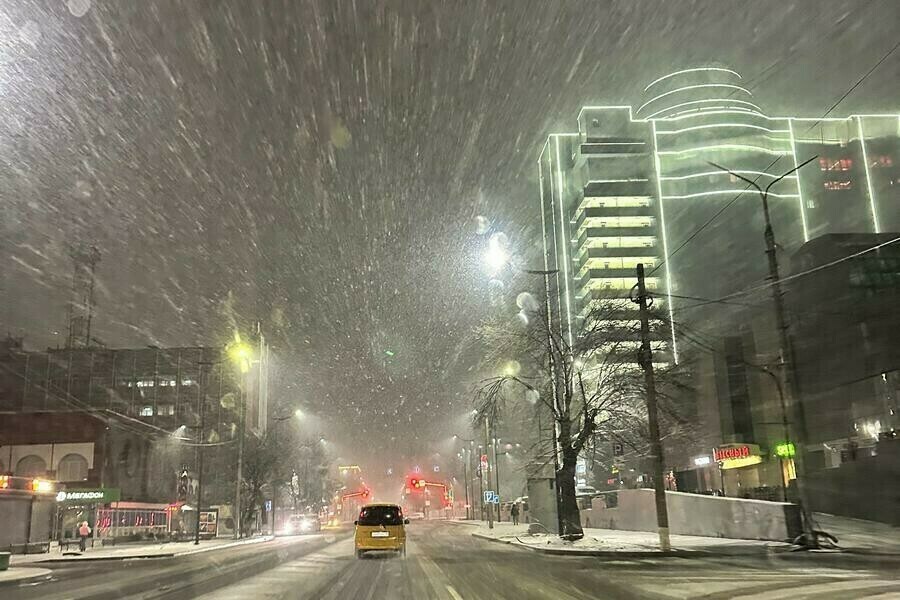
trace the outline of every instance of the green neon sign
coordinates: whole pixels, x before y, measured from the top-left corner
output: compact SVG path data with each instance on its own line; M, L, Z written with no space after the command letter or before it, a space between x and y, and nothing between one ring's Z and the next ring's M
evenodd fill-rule
M775 450L775 455L778 457L783 459L788 458L793 458L796 453L796 449L794 444L790 442L785 442L776 445Z

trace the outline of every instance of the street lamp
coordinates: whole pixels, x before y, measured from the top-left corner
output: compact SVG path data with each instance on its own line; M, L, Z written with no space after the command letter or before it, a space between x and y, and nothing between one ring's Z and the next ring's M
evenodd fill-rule
M485 255L485 262L490 265L498 266L497 271L506 266L517 272L532 275L540 275L544 282L544 301L547 351L549 360L550 376L553 397L552 402L555 412L558 412L557 384L556 369L552 339L550 305L550 276L558 274L560 269L547 269L539 270L522 268L512 263L504 248L500 244L498 239L495 243L496 237L492 237ZM561 450L559 443L559 424L553 414L554 427L553 440L554 478L558 475ZM560 499L557 486L556 485L557 518L560 513L559 509ZM540 424L540 412L538 412L538 440L542 435L542 430ZM523 316L527 325L527 316L520 312L520 317ZM545 256L545 266L549 267L546 261ZM558 521L557 526L561 529Z
M466 520L470 519L470 512L471 506L469 490L470 483L468 471L469 465L472 459L472 449L475 443L474 439L464 438L458 435L454 434L452 439L463 442L467 442L468 446L463 446L462 451L458 456L463 462L464 474L464 483L466 510Z
M226 348L227 355L239 368L242 375L242 379L240 387L240 399L238 441L238 459L235 498L235 508L234 512L235 534L236 539L242 537L241 508L241 488L243 473L244 435L246 412L246 376L249 371L252 354L252 348L246 343L242 341L239 334L235 331L235 339Z
M784 391L779 387L779 393L788 396L783 403L782 419L786 426L792 425L793 440L785 439L783 443L795 443L798 450L794 459L798 494L801 507L803 532L806 546L812 548L818 547L818 538L813 528L811 513L805 487L804 445L806 441L804 426L803 410L794 371L793 358L785 315L776 250L776 242L770 216L768 200L770 188L818 157L814 156L776 177L763 189L754 181L728 168L709 161L710 165L747 183L758 191L761 200L765 223L764 236L773 304L780 353L782 376L786 385ZM787 417L788 410L792 418Z

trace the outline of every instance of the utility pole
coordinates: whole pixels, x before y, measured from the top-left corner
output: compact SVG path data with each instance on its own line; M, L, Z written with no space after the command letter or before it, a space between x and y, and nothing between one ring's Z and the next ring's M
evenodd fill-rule
M764 235L770 284L773 298L773 309L777 330L781 368L786 390L785 410L782 416L785 423L789 424L793 439L783 440L784 444L794 443L795 449L794 462L798 495L802 517L802 524L804 544L807 548L818 548L817 536L813 529L813 523L805 483L806 423L793 364L793 352L790 342L781 289L775 238L769 212L768 197L769 190L777 183L817 158L817 154L774 179L762 190L756 182L715 163L708 163L716 168L729 173L753 186L758 192L762 202L765 224Z
M202 503L203 461L203 442L204 438L203 434L205 423L204 424L205 406L205 396L203 392L203 365L211 365L214 363L202 361L198 363L198 404L199 424L197 436L197 462L198 466L197 475L197 500L194 544L199 546L200 538L200 528L201 520L200 515Z
M242 375L242 383L239 396L240 400L240 412L238 432L238 452L237 475L235 494L235 506L234 519L235 527L234 538L237 539L243 537L241 512L241 489L243 472L244 437L244 433L246 413L246 404L245 391L247 380L246 375Z
M482 478L486 480L488 486L490 486L490 470L491 472L490 456L488 453L489 444L491 444L489 419L486 415L484 420L485 434L485 443L484 450L485 454L488 458L487 469L484 468L484 464L482 464ZM493 529L493 506L488 505L485 512L487 516L489 529ZM484 504L484 497L482 494L482 501ZM484 473L486 469L488 473Z
M639 306L641 337L641 349L639 355L639 363L643 370L644 375L651 455L660 550L666 552L670 550L669 526L663 474L663 454L659 429L655 380L652 359L648 310L652 300L646 290L644 264L637 263L637 294L630 299Z
M492 437L493 447L493 469L495 478L496 492L499 497L500 495L500 479L499 462L497 445L497 439ZM500 504L496 503L497 517L497 521L501 522L501 515Z
M472 453L465 448L463 448L462 453L464 476L464 483L466 511L466 520L470 520L470 508L469 485L470 484L468 476L468 458Z

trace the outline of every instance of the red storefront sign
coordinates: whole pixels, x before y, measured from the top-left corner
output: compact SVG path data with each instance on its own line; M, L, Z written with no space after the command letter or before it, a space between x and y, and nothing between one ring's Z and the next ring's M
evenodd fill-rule
M713 451L715 461L719 462L730 459L736 459L747 458L755 454L748 445L741 445L739 446L735 446L715 448Z

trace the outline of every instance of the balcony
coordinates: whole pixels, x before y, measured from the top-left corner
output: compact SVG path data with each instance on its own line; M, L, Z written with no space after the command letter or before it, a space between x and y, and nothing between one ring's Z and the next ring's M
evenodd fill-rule
M606 180L602 179L589 179L585 184L583 188L584 196L605 197L649 197L653 195L653 188L649 180L644 179L626 180L610 179Z
M581 262L594 258L613 258L636 257L652 259L659 259L662 248L654 245L650 246L623 247L585 246L581 247L574 253L577 259Z
M655 237L657 234L657 228L655 224L638 227L608 226L587 226L579 230L578 237L575 241L577 246L582 245L587 238L628 237Z
M653 207L647 206L634 206L630 207L587 207L580 211L577 222L577 226L580 226L584 219L593 217L602 218L629 217L655 217L655 213Z
M645 154L649 151L649 147L646 142L630 140L613 140L598 138L588 138L579 145L579 152L583 155L626 155Z

